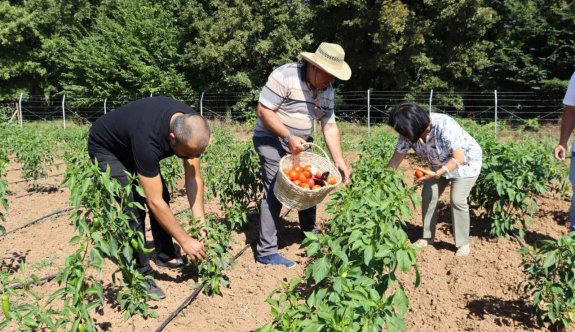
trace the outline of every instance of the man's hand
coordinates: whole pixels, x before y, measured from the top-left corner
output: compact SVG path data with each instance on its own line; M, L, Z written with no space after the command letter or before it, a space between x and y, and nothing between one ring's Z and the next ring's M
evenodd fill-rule
M206 255L205 253L205 249L202 243L199 241L195 239L190 237L189 239L180 244L181 247L184 251L190 258L193 261L202 261L204 260Z
M560 144L558 144L555 148L554 152L555 158L561 161L564 161L566 156L566 147Z
M305 145L307 142L302 138L298 136L292 135L289 140L288 144L291 154L296 155L305 150Z
M337 167L340 172L342 176L342 182L345 186L351 182L351 173L352 175L351 167L348 167L346 163L343 161L338 161L340 162L335 162L335 166Z

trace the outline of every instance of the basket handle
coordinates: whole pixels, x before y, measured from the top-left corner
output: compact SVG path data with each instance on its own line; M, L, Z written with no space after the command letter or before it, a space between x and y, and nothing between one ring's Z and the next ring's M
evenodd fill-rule
M311 146L316 148L320 150L328 161L332 164L334 164L333 163L330 158L324 150L318 145L314 143L309 142L302 144L305 146Z

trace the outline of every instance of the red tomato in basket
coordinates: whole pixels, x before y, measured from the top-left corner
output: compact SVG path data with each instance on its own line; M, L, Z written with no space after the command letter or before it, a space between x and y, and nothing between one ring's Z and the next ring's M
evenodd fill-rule
M327 180L328 184L333 185L335 185L337 182L338 181L334 178L336 177L330 176L329 176Z
M296 171L292 170L290 171L289 172L289 177L291 181L294 181L298 179L299 175Z
M305 173L299 173L298 178L298 180L302 183L307 183L307 177L303 174Z
M310 171L308 170L304 170L303 173L306 177L308 179L312 178L312 175Z
M323 187L319 185L315 185L311 188L314 190L317 190Z
M301 182L300 187L305 190L310 190L310 188L308 184L306 183L302 183Z
M303 169L299 164L295 164L292 166L292 170L293 170L299 173L303 171Z
M307 179L306 183L308 184L310 188L313 188L315 185L315 181L313 179L309 178L310 179Z

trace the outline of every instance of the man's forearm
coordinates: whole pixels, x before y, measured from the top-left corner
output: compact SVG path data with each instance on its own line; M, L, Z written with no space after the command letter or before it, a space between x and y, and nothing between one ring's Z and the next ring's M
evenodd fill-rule
M179 223L176 218L169 206L165 201L161 200L155 202L148 202L148 206L149 206L152 212L163 229L169 233L178 243L182 243L184 241L189 238L189 236Z
M202 221L205 219L204 200L204 187L202 179L195 179L186 183L186 193L191 210L194 217Z
M334 162L343 162L343 155L341 147L341 143L340 134L339 130L336 124L325 124L323 131L325 140L331 155Z

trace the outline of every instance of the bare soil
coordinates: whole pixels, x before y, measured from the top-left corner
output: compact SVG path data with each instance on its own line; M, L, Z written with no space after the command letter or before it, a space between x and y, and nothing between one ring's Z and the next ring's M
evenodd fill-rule
M450 195L446 192L440 207L436 242L418 253L418 263L422 277L421 286L414 288L415 274L401 275L410 301L410 309L406 316L409 331L538 331L547 329L537 325L530 312L531 300L518 287L526 280L521 270L521 257L518 252L519 244L512 239L502 238L493 239L485 237L484 226L472 210L472 252L468 258L455 258L448 199ZM301 240L297 223L297 213L290 212L278 228L282 254L298 263L296 268L288 269L258 265L254 260L253 249L248 249L228 272L230 287L223 290L223 296L208 297L202 294L168 325L165 331L250 331L271 320L270 308L266 301L267 296L284 281L296 276L302 276L307 260L299 244ZM15 270L26 261L26 274L47 275L57 272L64 262L65 257L76 249L67 242L75 232L69 222L67 213L43 221L0 238L0 252L2 256L2 266ZM167 293L167 299L152 303L160 318L146 320L139 318L125 321L114 303L118 288L112 284L113 263L107 263L105 268L97 277L104 281L107 297L107 304L96 316L100 329L110 331L154 331L180 304L193 290L196 281L193 276L183 275L176 271L156 269L156 278L160 287ZM68 207L68 191L60 183L62 179L61 175L41 181L45 191L38 193L28 193L26 183L10 183L10 208L5 225L8 231L60 208ZM567 234L567 212L570 202L562 196L537 197L539 210L526 237L529 244L541 239L556 238ZM246 232L233 234L232 253L236 252L257 238L258 225L257 216L252 216L252 223ZM413 207L414 214L406 229L413 242L421 235L421 212L419 207ZM324 212L325 202L319 206L318 220L321 224L328 223L331 217ZM186 208L185 195L174 198L174 212ZM41 294L49 294L58 287L52 282L35 289ZM9 171L8 182L21 180L19 171ZM409 160L401 166L406 170L406 176L411 175L414 161ZM217 206L210 202L206 208L210 212L218 213ZM62 165L59 170L51 170L54 175L63 171ZM18 164L11 164L9 169L18 168Z

